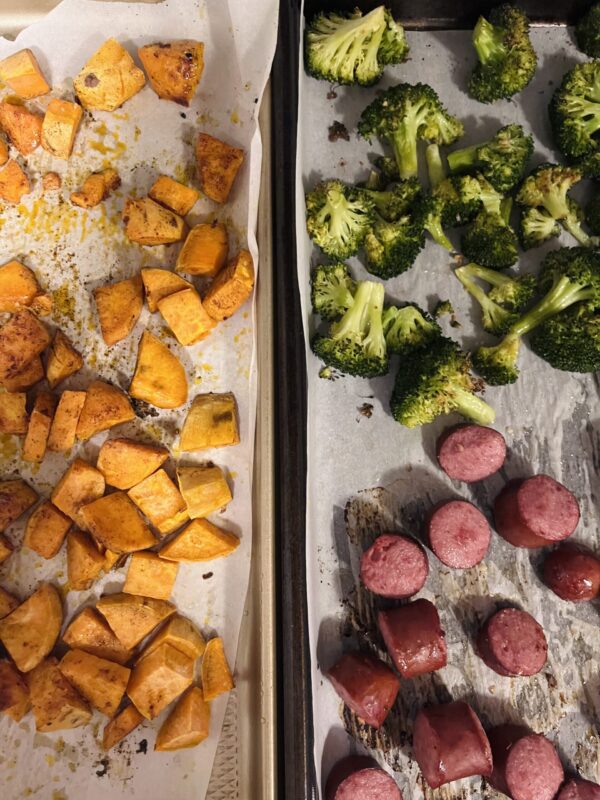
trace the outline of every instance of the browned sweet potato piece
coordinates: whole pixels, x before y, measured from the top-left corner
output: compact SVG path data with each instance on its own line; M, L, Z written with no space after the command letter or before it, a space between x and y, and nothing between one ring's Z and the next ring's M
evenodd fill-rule
M139 711L148 719L154 719L166 706L180 695L192 684L194 676L194 661L168 644L164 643L151 653L140 660L133 669L127 690L128 695Z
M0 312L15 312L23 307L30 306L34 299L40 292L40 288L33 271L16 260L12 260L0 267Z
M237 405L233 393L209 393L197 395L194 399L191 407L188 412L180 437L180 448L184 452L235 445L240 442L237 420Z
M191 229L177 258L176 271L209 278L213 277L226 265L228 253L228 239L226 226L221 223L215 221L211 223L203 223L196 225Z
M47 444L49 450L57 452L65 452L71 449L75 443L77 424L85 401L86 393L79 391L65 391L61 394L52 423Z
M151 313L158 311L158 302L165 297L172 294L187 288L193 288L190 283L169 270L156 268L146 268L141 270L141 274L144 285L148 307Z
M188 213L197 201L199 196L199 192L192 188L184 185L167 176L162 175L158 178L149 191L149 197L183 217Z
M40 732L48 732L76 728L86 724L91 720L92 714L88 705L67 679L63 676L56 658L50 657L41 662L38 666L26 676L31 694L31 703L36 722L36 730Z
M33 511L28 520L24 537L23 545L31 549L44 558L51 559L59 552L68 531L71 526L71 520L50 502L46 500Z
M127 553L152 547L156 542L155 538L134 504L124 492L118 491L98 499L81 509L81 513L85 526L103 546L116 553Z
M0 124L6 133L11 142L22 155L29 155L39 146L42 138L42 125L43 117L39 114L29 111L25 106L3 100L0 104Z
M45 114L41 130L41 141L43 148L56 157L64 159L68 159L71 153L77 131L84 112L79 104L55 98L50 101Z
M83 365L83 359L79 352L75 349L69 339L61 330L57 330L50 349L47 366L46 375L50 388L54 388L61 382L71 375L78 371Z
M168 563L158 557L155 553L145 552L139 552L132 555L123 589L125 593L150 597L157 599L168 600L171 595L177 574L178 565L174 563Z
M86 607L68 626L63 635L64 642L74 649L79 649L105 659L121 664L126 664L132 656L132 651L124 647L117 638L101 615L92 607Z
M30 49L23 49L0 61L0 80L9 87L11 91L24 100L32 99L50 92L50 87L45 78L33 53Z
M206 700L211 700L222 693L227 692L234 688L235 684L225 655L222 639L218 637L208 640L203 656L201 668L201 678L204 696Z
M178 408L187 401L188 390L186 372L178 357L164 344L149 332L145 331L142 336L139 346L135 371L129 389L130 396L147 402L159 408Z
M226 203L239 169L244 159L244 150L230 145L205 133L200 133L196 145L196 157L199 179L201 188L209 198L219 203Z
M51 584L42 583L34 593L11 613L0 621L0 639L20 672L28 672L35 668L51 651L58 637L62 622L62 605L59 593Z
M204 652L206 645L204 638L191 621L177 614L171 617L168 621L145 647L141 654L140 658L152 652L163 643L167 643L194 660L200 657Z
M174 243L183 239L187 229L183 218L148 197L137 199L130 197L126 200L123 212L123 220L125 224L125 232L130 241L143 245L157 245Z
M26 681L13 664L7 660L0 660L0 713L4 713L15 721L20 721L29 709L30 705L29 690Z
M102 381L93 381L87 389L85 402L77 425L77 438L81 440L87 440L97 433L135 419L135 414L126 394L119 389Z
M103 748L106 752L120 742L134 730L143 722L144 718L134 705L128 705L106 724L103 733Z
M4 563L10 556L13 552L14 548L10 541L2 534L0 534L0 565Z
M82 591L88 589L97 578L104 567L104 557L91 537L82 531L74 530L67 535L67 570L69 589L76 591Z
M74 88L83 107L90 110L113 111L141 90L145 83L144 73L135 64L126 49L115 38L110 38L94 53L74 80Z
M49 392L40 391L35 400L22 450L22 459L29 462L40 463L45 456L48 438L56 406L56 397Z
M85 522L81 513L82 507L101 497L105 490L105 481L101 472L90 464L78 458L73 461L52 492L51 499L55 506L80 527L85 527Z
M230 555L240 545L240 540L235 534L214 525L205 519L194 519L184 530L166 544L159 552L161 558L174 561L189 562L200 562L213 560Z
M227 505L232 499L232 494L224 474L218 466L212 465L178 466L177 473L180 490L188 507L188 512L191 519L203 518Z
M0 586L0 619L2 619L12 612L21 603L18 599Z
M9 151L8 146L4 139L0 138L0 166L6 164L9 158Z
M144 297L141 277L137 275L131 278L96 288L94 294L101 331L104 342L110 346L127 337L135 325L142 310Z
M136 646L163 621L176 612L176 607L168 601L134 595L121 593L110 595L104 595L98 601L96 608L104 617L119 640L124 646L131 649Z
M24 481L20 479L0 481L0 532L4 531L37 501L38 497L37 493Z
M15 160L10 159L0 172L0 199L10 204L18 204L23 196L31 192L31 186L29 180L26 174L20 166Z
M23 371L45 348L49 343L50 337L46 328L31 311L23 309L14 314L0 329L0 381L13 378Z
M162 465L167 459L169 455L168 450L161 446L149 445L123 438L118 438L105 441L100 449L97 461L97 467L103 474L107 483L119 489L126 490L142 481Z
M129 490L129 496L154 526L158 527L167 520L186 509L186 504L180 492L164 470L160 469Z
M62 180L59 174L55 172L50 171L45 174L42 179L42 186L44 193L57 190L61 188L62 184Z
M167 43L159 43L151 44L138 48L138 54L153 89L160 98L170 100L184 106L189 106L190 101L194 95L201 78L204 67L203 53L204 49L203 43L193 40L180 40Z
M215 321L208 314L204 308L199 294L193 287L169 295L158 302L158 309L180 344L185 345L191 345L207 337L215 326Z
M119 187L121 182L120 178L116 170L112 168L108 168L98 172L90 174L85 180L81 189L71 194L70 199L73 204L85 208L91 208L96 206L109 196L110 192Z
M44 370L41 357L37 356L22 371L13 377L6 379L0 383L8 392L19 392L28 390L44 378Z
M59 669L67 679L93 707L110 718L116 713L125 692L131 671L126 667L96 656L81 650L71 650L64 656L59 665Z
M155 751L172 751L196 746L208 737L210 721L210 705L204 698L202 690L198 687L193 687L179 700L161 727L157 735L155 746Z
M230 317L244 304L251 294L254 284L254 268L251 254L245 250L241 250L235 258L231 260L227 267L218 274L207 291L203 301L205 311L215 320L221 321Z
M26 433L27 429L28 421L26 409L26 403L27 397L25 393L16 393L4 392L0 394L0 433L22 435Z

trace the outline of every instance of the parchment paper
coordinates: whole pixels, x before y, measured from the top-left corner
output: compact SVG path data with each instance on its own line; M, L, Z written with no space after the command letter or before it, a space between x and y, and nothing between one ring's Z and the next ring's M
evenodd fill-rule
M251 547L251 492L256 395L254 303L250 301L231 319L219 325L207 340L191 348L178 347L158 314L150 315L145 308L131 336L110 349L102 343L91 293L93 287L137 273L142 266L173 266L178 247L140 247L126 240L120 215L127 194L145 195L157 176L163 173L195 184L193 147L198 131L206 131L244 148L247 156L227 205L220 207L202 198L187 218L190 225L214 216L228 223L231 253L246 245L259 265L255 234L262 149L258 127L258 112L276 43L277 0L255 0L251 15L242 0L215 3L202 0L171 0L154 6L65 0L54 12L22 33L15 42L0 41L0 58L24 47L32 47L57 96L71 97L73 77L108 35L120 39L132 52L143 43L191 37L205 42L205 70L198 92L189 109L159 99L148 85L116 112L86 114L69 162L53 159L41 149L27 159L27 170L35 179L35 190L16 208L4 207L0 217L0 263L19 256L36 271L42 286L56 295L52 323L59 325L82 351L86 366L59 389L86 387L96 375L127 389L133 371L140 335L146 327L167 342L183 362L189 375L189 401L199 392L234 391L239 407L241 445L184 456L177 451L178 432L189 406L174 412L143 408L135 422L107 434L165 443L183 464L213 460L227 471L235 497L223 514L212 519L240 535L242 544L230 558L180 568L173 599L180 611L198 624L206 635L223 635L227 657L233 666L248 583ZM171 754L153 752L155 734L167 713L141 728L107 755L99 747L106 718L96 714L90 727L53 734L36 734L31 715L18 725L3 716L0 722L0 797L7 800L29 797L57 800L64 798L204 798L228 700L225 694L212 703L210 735L199 747ZM45 561L29 551L16 552L0 569L0 584L24 598L42 579L66 586L65 548L56 559ZM0 444L2 475L20 474L46 497L68 465L63 456L49 454L38 470L20 464L18 439L4 436ZM89 172L111 164L122 177L122 188L98 208L87 211L71 206L67 197ZM120 591L125 573L125 568L112 572L86 592L71 592L65 596L65 619L105 591ZM50 194L41 197L39 176L51 169L62 173L64 201ZM106 433L74 449L67 461L78 455L93 462ZM21 542L24 519L7 531L14 544ZM243 663L236 670L240 681L246 678ZM40 98L38 105L43 109L49 98Z
M566 767L596 781L600 746L597 724L600 707L598 606L564 603L543 586L538 575L543 553L516 549L494 534L489 554L481 565L468 571L447 570L430 552L430 576L420 595L436 603L448 639L448 666L430 676L402 682L399 699L381 732L359 725L355 717L345 710L324 673L344 651L364 646L389 661L374 624L374 607L383 607L359 587L358 566L360 554L382 530L402 530L421 537L424 514L438 500L455 496L471 500L491 518L492 501L507 479L544 472L567 484L580 498L583 517L573 539L597 547L598 385L595 378L556 371L524 347L520 361L522 375L514 386L487 389L485 399L498 411L495 427L505 435L511 452L501 473L472 487L450 481L435 462L435 441L442 430L460 419L454 414L421 429L407 430L392 420L388 407L396 365L389 376L370 381L346 377L333 381L319 379L320 362L308 350L308 461L307 564L316 772L323 784L333 763L349 752L368 750L394 774L406 800L499 797L481 778L465 779L433 792L424 785L411 752L412 721L421 704L462 698L471 703L486 725L521 719L556 742ZM403 80L430 82L450 111L465 122L465 135L458 147L484 140L503 124L520 121L536 138L535 164L547 160L553 151L546 106L562 74L581 58L565 28L535 28L531 36L539 58L539 68L530 86L515 100L485 106L469 99L464 88L474 61L469 32L409 32L410 62L387 70L379 89ZM361 111L373 98L377 89L337 88L328 99L329 85L307 77L301 67L297 193L298 264L307 342L314 328L310 313L309 268L321 258L305 234L303 192L322 178L337 177L351 182L367 176L370 153L383 153L382 144L370 145L357 137L356 126ZM513 603L528 610L543 625L549 642L549 662L537 677L504 679L484 666L473 651L473 637L480 624L496 606ZM386 284L387 300L413 300L432 310L437 300L450 298L461 326L453 329L444 318L445 332L468 348L481 338L478 310L452 274L448 253L430 241L411 270ZM520 258L519 270L536 270L546 250L558 246L557 240ZM351 141L328 142L327 128L335 119L346 124ZM350 260L355 277L368 278L358 259ZM359 410L366 403L373 406L370 418ZM575 245L565 234L560 243Z

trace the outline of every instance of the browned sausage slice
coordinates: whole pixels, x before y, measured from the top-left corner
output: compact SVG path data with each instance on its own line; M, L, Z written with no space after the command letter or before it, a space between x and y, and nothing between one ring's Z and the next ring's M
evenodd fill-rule
M402 800L402 795L399 788L391 776L381 769L375 760L369 757L349 756L335 764L328 777L325 792L325 800Z
M543 576L545 584L556 594L564 600L578 602L593 600L600 594L600 560L590 552L569 542L560 546L546 558L543 569Z
M509 752L514 743L525 736L530 734L531 730L525 726L508 723L494 727L488 734L493 756L493 770L489 780L490 785L498 791L507 795L509 794L505 773L507 760Z
M595 783L577 778L571 780L563 786L556 800L600 800L600 785Z
M554 747L545 737L539 734L531 734L520 739L512 745L507 756L505 774L508 793L514 800L553 800L564 779L564 770Z
M494 429L473 424L463 424L454 427L446 431L440 438L437 445L437 456L439 464L450 478L467 482L473 482L485 479L499 470L502 466L506 458L506 443L503 436Z
M396 699L400 682L398 678L388 666L372 655L354 652L346 654L329 670L328 676L336 691L347 706L368 724L378 728L383 724Z
M526 612L515 608L507 608L494 613L484 625L477 640L478 652L488 667L503 676L531 676L541 671L547 659L547 642L542 628L532 616Z
M429 515L427 523L427 531L431 548L440 561L449 567L461 569L471 568L481 562L486 554L490 543L491 531L485 516L471 503L461 500L450 500L438 504Z
M378 612L378 624L388 651L395 665L403 678L410 678L437 670L445 666L447 662L447 651L444 632L441 626L438 613L434 605L426 599L420 599L401 607Z
M360 577L365 587L376 594L386 597L400 599L414 595L422 588L428 576L429 568L426 553L416 541L406 536L391 534L382 534L375 541L362 555L360 567Z
M470 706L462 701L444 704L425 706L417 715L413 731L413 746L415 757L427 783L433 789L458 779L475 775L490 775L492 768L492 756L489 742L478 718Z

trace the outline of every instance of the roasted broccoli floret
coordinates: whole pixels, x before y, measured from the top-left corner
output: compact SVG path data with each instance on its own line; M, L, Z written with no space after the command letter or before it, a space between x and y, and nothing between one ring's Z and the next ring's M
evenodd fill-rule
M445 179L430 191L433 196L442 200L444 204L444 223L447 227L466 223L474 218L482 206L482 190L480 182L474 176L456 175Z
M445 234L444 229L447 219L445 205L442 199L438 196L431 195L427 195L419 199L414 210L415 223L423 230L429 233L433 240L438 244L450 252L455 252L455 247Z
M383 327L388 351L405 357L409 354L426 346L434 339L441 335L441 330L438 324L427 313L414 304L409 304L399 308L391 306L384 309L383 318Z
M375 160L375 166L380 171L382 180L385 181L385 185L400 180L400 174L398 169L398 165L395 158L386 156L378 156Z
M595 235L600 235L600 191L596 190L587 204L585 211L585 220L591 232Z
M451 172L455 173L476 171L483 175L496 190L503 193L510 191L520 180L533 151L533 137L525 134L520 124L510 124L499 129L493 138L486 142L454 151L448 155L448 164Z
M530 301L534 294L537 282L534 276L530 274L516 277L512 277L472 263L455 270L455 274L465 288L481 306L483 328L488 332L498 336L504 334L519 317L519 313ZM478 278L493 287L486 293L473 278Z
M578 168L581 170L584 178L588 178L596 181L600 181L600 151L594 151L582 159L577 164Z
M534 331L530 340L532 350L556 369L582 373L600 371L600 314L588 307L586 303L580 303L542 322Z
M360 135L369 141L376 136L390 143L393 148L400 178L406 179L417 175L417 143L419 139L440 144L450 144L462 135L463 127L461 122L447 113L434 90L428 85L403 83L392 87L383 92L363 110L358 127Z
M358 282L352 305L339 321L332 323L327 337L319 334L313 338L312 347L315 354L327 365L348 374L363 377L373 377L385 374L388 370L388 357L382 322L384 295L384 288L382 284L369 281Z
M307 229L310 237L325 253L336 259L343 260L355 254L361 246L374 218L373 204L366 194L337 180L330 180L318 184L306 197L306 207Z
M481 15L473 32L473 42L479 61L472 74L469 84L469 92L475 99L485 103L511 97L524 89L533 77L537 63L537 58L529 37L529 23L525 14L519 8L505 4L492 10L489 15L489 21Z
M305 64L307 70L313 77L340 84L372 85L380 79L385 64L403 62L406 58L409 50L402 26L394 20L383 5L365 15L358 9L347 15L340 13L320 13L307 24L305 35Z
M462 352L456 343L444 337L437 337L424 349L410 354L400 363L391 400L391 410L396 421L410 428L433 422L439 415L456 412L483 425L491 424L495 418L494 410L474 393L480 389L479 382L471 375L469 357Z
M469 260L494 269L501 269L511 267L518 259L518 237L508 223L512 202L509 198L501 202L501 213L482 210L477 216L472 224L462 236L461 241L462 252Z
M361 190L370 200L380 216L385 220L390 221L398 220L409 208L420 194L421 190L420 184L416 178L412 178L395 184L385 191L375 190L366 187Z
M526 208L521 211L519 227L519 236L523 249L527 250L538 246L548 239L559 235L561 229L559 224L548 212L543 209L535 208Z
M592 58L596 58L600 57L600 3L596 3L589 8L579 21L575 28L575 35L578 47L584 53Z
M384 279L392 278L404 272L410 268L424 245L424 238L422 229L415 222L412 216L406 215L393 222L388 222L379 216L367 235L364 242L364 246L367 262L367 270L372 274Z
M600 61L593 61L577 65L564 75L560 88L555 91L549 107L550 119L556 144L566 158L577 159L592 153L600 148Z
M339 318L353 305L356 288L356 283L349 274L347 266L342 261L329 265L319 265L313 270L311 278L311 294L312 306L315 313L328 320L333 320Z
M444 300L440 300L437 302L433 312L433 317L436 319L446 316L454 317L455 313L455 310L449 298Z

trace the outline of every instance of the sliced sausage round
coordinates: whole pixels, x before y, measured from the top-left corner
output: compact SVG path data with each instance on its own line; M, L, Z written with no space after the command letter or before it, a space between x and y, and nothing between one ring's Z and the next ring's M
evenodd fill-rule
M393 778L380 768L374 759L364 756L348 756L335 764L328 777L325 790L325 800L381 800L402 800L402 795L399 788Z
M593 600L600 594L600 560L590 552L569 542L560 546L546 557L543 568L543 578L546 585L563 600L578 602Z
M467 482L473 482L485 479L499 470L502 466L506 458L506 443L503 436L497 431L491 428L473 424L462 424L448 429L439 439L437 445L437 458L440 466L450 478Z
M542 734L530 734L516 741L510 749L506 760L505 775L509 795L514 800L553 800L559 789L564 779L564 770L554 746Z
M369 725L379 728L385 720L395 701L399 688L400 681L391 669L379 659L369 654L355 652L346 654L329 670L328 676L336 691L347 706Z
M413 730L413 746L415 757L425 780L432 789L461 778L477 775L489 776L492 770L492 756L489 742L478 718L470 706L466 703L458 701L444 704L426 706L420 710L416 718Z
M600 785L589 781L577 778L568 781L563 787L555 800L600 800Z
M360 577L365 587L374 593L388 598L401 599L412 596L422 588L428 576L429 568L425 551L415 540L407 536L392 534L382 534L375 541L362 555L360 567Z
M461 500L450 500L438 504L429 515L427 523L427 532L431 548L441 562L450 567L460 569L470 568L481 562L485 556L489 547L491 535L490 527L484 515L471 503Z
M524 611L514 608L502 609L491 616L482 628L477 641L478 652L488 667L501 675L511 677L535 675L542 670L547 658L547 642L543 629L531 615Z
M498 533L514 546L529 548L541 547L565 539L571 535L577 526L580 515L579 507L576 497L564 486L547 475L537 475L523 480L509 482L496 499L494 509L495 522Z
M506 782L505 771L509 751L515 742L531 733L530 729L523 725L508 723L494 727L488 734L492 752L493 760L493 769L489 779L490 785L498 791L508 795L509 791Z
M378 624L387 649L397 669L403 678L410 678L437 670L445 666L447 662L447 651L444 632L441 626L438 613L434 605L426 599L419 599L401 607L378 612Z

